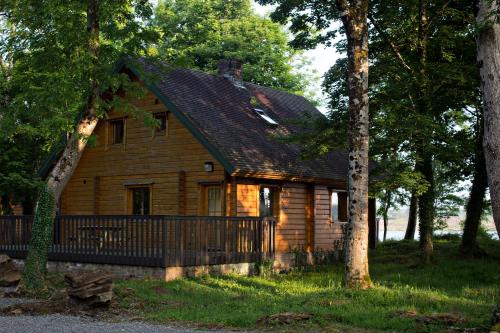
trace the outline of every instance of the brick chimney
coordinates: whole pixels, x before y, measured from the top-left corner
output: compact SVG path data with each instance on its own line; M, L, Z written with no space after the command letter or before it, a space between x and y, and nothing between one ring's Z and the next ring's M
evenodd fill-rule
M218 69L219 75L232 78L232 79L241 81L242 79L242 69L243 65L242 61L235 59L220 59L218 63Z

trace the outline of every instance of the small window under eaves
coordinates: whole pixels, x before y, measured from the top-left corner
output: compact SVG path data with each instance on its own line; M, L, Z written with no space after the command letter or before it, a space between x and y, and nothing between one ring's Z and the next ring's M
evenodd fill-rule
M272 127L278 126L278 123L274 120L263 110L258 108L253 108L254 112L261 118L266 121L269 125L274 126Z

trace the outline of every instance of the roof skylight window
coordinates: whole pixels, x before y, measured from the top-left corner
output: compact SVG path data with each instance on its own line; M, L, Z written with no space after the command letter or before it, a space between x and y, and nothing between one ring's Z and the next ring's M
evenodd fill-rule
M263 110L258 108L253 108L254 112L261 118L266 121L266 122L272 126L278 126L278 123L274 120Z

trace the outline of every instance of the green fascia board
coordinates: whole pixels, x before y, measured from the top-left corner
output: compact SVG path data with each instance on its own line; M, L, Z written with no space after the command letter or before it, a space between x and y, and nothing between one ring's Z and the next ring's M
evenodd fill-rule
M145 85L181 122L190 132L210 153L226 170L229 174L233 174L234 168L223 156L189 120L182 112L180 112L170 100L160 92L156 85L150 82L144 81ZM53 163L57 160L64 149L67 137L64 134L61 139L52 150L50 154L38 170L38 176L42 179L46 179L53 167ZM125 67L129 68L137 77L141 78L140 71L125 60L127 59L122 59L117 64L115 68L115 73L120 72ZM79 114L75 120L75 126L81 118L81 114Z
M146 86L180 121L189 131L209 152L226 170L230 174L234 173L234 168L224 157L217 148L214 147L209 141L191 122L183 113L179 111L176 107L167 97L163 95L155 84L151 82L145 80L143 81ZM140 78L140 71L136 69L133 65L122 63L119 69L120 70L124 67L126 67L132 71L136 76Z

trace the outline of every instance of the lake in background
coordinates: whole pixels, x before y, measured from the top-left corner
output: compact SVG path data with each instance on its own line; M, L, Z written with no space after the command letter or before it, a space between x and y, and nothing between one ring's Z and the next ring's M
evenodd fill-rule
M404 239L405 231L397 230L388 230L387 235L387 240L400 240ZM450 233L453 234L461 235L463 233L462 232L443 230L439 230L434 232L435 235L446 234ZM491 235L493 239L499 239L498 235L495 230L488 230L487 232ZM383 228L381 224L382 229L380 230L379 231L379 240L381 241L383 237ZM419 239L418 234L418 229L415 236L416 241L417 240Z
M404 237L407 225L408 213L408 209L403 209L396 211L391 211L389 218L387 236L387 240L402 240ZM463 230L463 221L465 217L463 213L459 216L455 216L447 218L447 228L443 230L438 230L433 233L437 235L442 234L448 234L446 233L461 235ZM491 216L487 221L482 221L482 227L486 229L489 234L495 239L499 239ZM383 240L383 220L379 217L379 240ZM418 239L419 232L418 225L415 234L415 239Z

